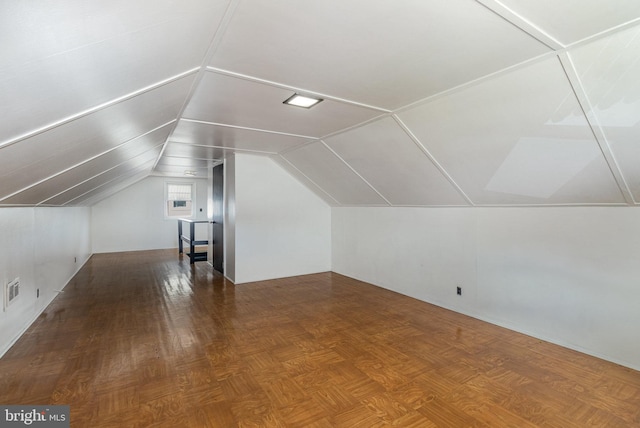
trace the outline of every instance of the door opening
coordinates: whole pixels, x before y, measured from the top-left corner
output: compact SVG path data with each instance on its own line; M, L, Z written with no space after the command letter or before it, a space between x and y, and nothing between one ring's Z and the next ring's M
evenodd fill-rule
M212 197L213 202L212 206L213 210L212 223L212 264L214 269L219 272L224 274L224 208L223 200L224 178L224 164L213 167L213 174Z

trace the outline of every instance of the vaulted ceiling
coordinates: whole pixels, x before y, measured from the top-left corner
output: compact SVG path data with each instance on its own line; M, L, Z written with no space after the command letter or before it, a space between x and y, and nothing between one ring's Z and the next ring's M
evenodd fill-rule
M208 168L236 152L270 156L332 205L401 206L637 205L640 201L640 2L629 0L346 0L109 0L62 0L58 1L4 1L0 9L0 205L89 205L149 175L206 177ZM283 104L295 92L324 99L310 110Z

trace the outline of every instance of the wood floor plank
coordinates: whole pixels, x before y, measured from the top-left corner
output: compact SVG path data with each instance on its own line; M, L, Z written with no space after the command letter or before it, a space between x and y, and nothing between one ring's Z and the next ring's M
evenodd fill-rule
M640 372L519 334L331 272L235 286L201 262L191 265L174 250L94 255L18 342L0 360L0 404L69 404L72 427L154 426L181 427L509 427L640 427Z

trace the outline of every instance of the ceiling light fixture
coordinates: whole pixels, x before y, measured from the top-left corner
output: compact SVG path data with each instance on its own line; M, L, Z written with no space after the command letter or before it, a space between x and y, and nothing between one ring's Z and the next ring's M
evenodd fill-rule
M285 104L300 107L306 108L308 109L324 100L323 99L315 98L301 95L296 93L283 102Z
M184 173L185 176L196 176L197 174L197 172L193 170L185 170Z

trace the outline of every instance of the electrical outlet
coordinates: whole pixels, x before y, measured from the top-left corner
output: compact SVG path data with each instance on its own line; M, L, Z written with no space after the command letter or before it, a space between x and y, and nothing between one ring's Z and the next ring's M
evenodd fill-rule
M457 288L457 295L461 296L462 294L462 289L459 285Z

